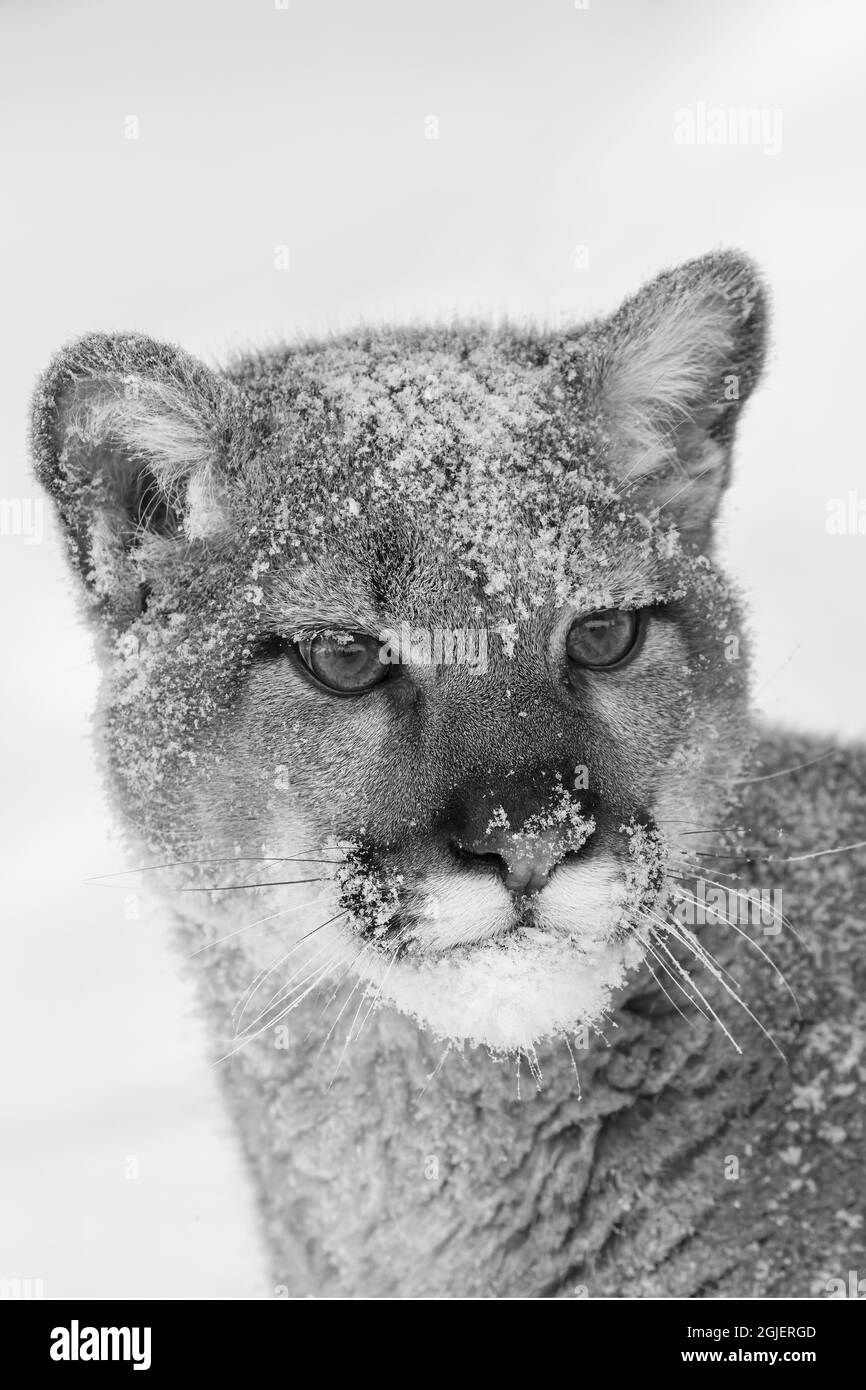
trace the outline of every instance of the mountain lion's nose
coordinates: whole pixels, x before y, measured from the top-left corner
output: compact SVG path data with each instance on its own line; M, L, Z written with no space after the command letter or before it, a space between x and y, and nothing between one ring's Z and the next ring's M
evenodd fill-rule
M453 842L459 854L465 859L494 864L502 875L505 886L516 896L527 896L538 892L545 886L554 867L568 851L568 843L564 836L556 829L532 833L514 832L498 827L469 842L458 840Z

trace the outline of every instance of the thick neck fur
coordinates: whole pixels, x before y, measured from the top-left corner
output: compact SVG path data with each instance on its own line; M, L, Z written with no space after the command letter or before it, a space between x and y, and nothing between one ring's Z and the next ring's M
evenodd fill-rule
M274 1290L294 1296L806 1296L826 1293L828 1280L862 1266L866 1250L857 1208L866 1149L858 1090L866 1078L866 1059L858 1042L866 971L862 949L862 873L850 856L783 863L793 853L851 844L866 822L866 755L861 750L747 787L740 823L765 829L748 843L774 860L705 860L707 879L738 872L742 886L773 891L789 925L697 928L700 939L736 980L741 1007L705 969L682 957L705 1001L704 1018L663 972L664 992L644 970L622 991L600 1032L539 1048L537 1080L524 1056L493 1061L483 1049L450 1047L362 992L316 990L293 1013L219 1066L258 1187ZM250 984L245 958L227 945L204 953L197 968L221 1050L232 1050L230 1013ZM759 746L750 773L761 777L807 763L825 750L807 740L778 737ZM720 831L713 842L727 854L732 841Z

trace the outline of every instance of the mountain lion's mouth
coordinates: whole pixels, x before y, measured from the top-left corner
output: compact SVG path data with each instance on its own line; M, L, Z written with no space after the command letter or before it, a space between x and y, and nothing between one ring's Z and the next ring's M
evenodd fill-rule
M387 849L367 841L340 840L341 859L329 873L320 894L328 916L304 951L316 952L311 964L322 960L333 977L353 976L372 1006L388 1005L448 1040L484 1045L495 1052L522 1052L548 1037L574 1038L574 1030L598 1025L631 971L643 962L645 921L659 911L666 884L666 844L653 822L633 819L613 832L595 836L590 847L562 852L537 888L517 853L508 863L499 855L444 845L441 839L421 836ZM521 852L526 832L522 826L516 848Z
M572 1038L583 1026L594 1026L610 1005L613 993L625 984L629 972L641 963L643 952L638 940L626 933L601 931L571 937L524 922L498 937L451 948L444 953L367 952L357 969L373 997L408 1015L443 1039L484 1046L496 1053L528 1052L546 1038Z
M367 928L366 941L375 948L362 951L356 969L373 995L447 1039L481 1044L496 1052L524 1051L550 1036L574 1040L575 1031L602 1018L615 993L644 958L639 931L633 930L637 897L629 879L630 863L607 853L582 862L580 855L562 863L538 892L516 895L505 888L500 871L492 867L428 875L400 894L406 901L384 928Z
M433 862L430 868L412 875L386 866L380 857L374 869L369 854L363 850L358 857L350 856L337 873L341 903L349 912L354 932L371 948L399 959L463 950L494 941L500 944L524 930L547 931L578 940L582 933L613 930L626 894L625 864L611 853L585 857L576 852L566 854L537 887L530 876L524 874L518 887L509 886L509 869L497 855L457 854L445 862Z
M468 953L491 941L505 945L509 937L528 929L543 930L542 892L517 898L503 911L477 914L471 927L465 921L458 936L452 941L441 941L441 918L431 914L428 898L422 897L420 903L412 901L396 911L385 928L371 928L358 923L358 935L377 951L400 960L441 954L446 951Z

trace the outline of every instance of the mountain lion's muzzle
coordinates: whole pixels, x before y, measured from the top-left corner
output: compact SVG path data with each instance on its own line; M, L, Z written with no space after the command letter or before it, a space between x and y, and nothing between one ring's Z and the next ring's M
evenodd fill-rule
M454 798L441 826L449 848L461 865L478 873L494 873L517 900L541 892L557 865L577 857L596 829L590 808L594 799L586 792L578 793L568 790L574 781L574 771L552 773L546 768L539 768L528 774L487 788L481 778Z

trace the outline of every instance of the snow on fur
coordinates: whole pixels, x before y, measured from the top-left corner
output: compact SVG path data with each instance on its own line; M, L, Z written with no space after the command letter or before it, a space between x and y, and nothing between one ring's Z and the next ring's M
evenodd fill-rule
M241 359L223 378L176 350L133 335L91 336L57 356L36 396L33 444L41 476L54 496L99 629L105 678L100 721L108 771L128 824L154 848L182 856L193 826L197 841L214 834L201 815L214 815L224 837L259 817L273 835L285 795L320 836L365 844L364 826L335 821L334 796L310 795L306 768L331 765L320 723L333 718L333 705L267 725L274 755L259 773L238 759L246 745L233 720L260 675L261 644L330 630L378 631L384 614L428 627L487 626L506 635L492 681L505 704L515 755L529 738L533 699L514 693L540 680L539 645L558 613L685 605L717 647L738 621L735 596L693 542L707 518L705 491L696 514L682 478L707 458L723 484L734 416L718 398L723 373L734 372L745 400L761 366L761 294L747 262L719 255L662 276L610 319L552 335L505 325L369 331ZM382 972L413 891L406 874L390 871L382 845L369 855L358 849L341 871L340 898L355 932L382 943L363 963L389 999L439 1031L504 1047L506 1035L540 1037L601 1011L637 955L625 906L570 920L566 892L540 933L530 921L499 940L497 907L483 943L429 959L417 949ZM743 671L697 651L678 671L681 739L665 776L666 796L688 808L703 777L719 776L714 747L731 750ZM554 779L541 810L503 826L517 855L554 830L576 855L596 831L596 819ZM659 891L654 838L635 829L622 840L626 896ZM465 701L488 688L454 673L448 676ZM605 694L598 690L595 714L604 724ZM419 833L435 814L425 806ZM424 933L413 918L415 948Z

